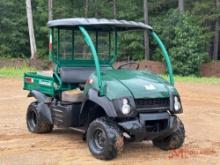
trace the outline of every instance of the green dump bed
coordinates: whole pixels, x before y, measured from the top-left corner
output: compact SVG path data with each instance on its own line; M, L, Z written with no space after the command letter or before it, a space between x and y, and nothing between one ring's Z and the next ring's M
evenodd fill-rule
M41 92L47 95L53 96L55 92L54 86L54 82L53 73L50 71L44 71L40 72L28 72L24 74L24 89L27 90L36 90Z

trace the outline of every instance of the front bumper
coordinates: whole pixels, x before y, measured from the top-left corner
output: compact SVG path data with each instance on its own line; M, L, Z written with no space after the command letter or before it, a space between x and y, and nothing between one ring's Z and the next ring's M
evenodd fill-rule
M135 141L150 140L154 139L155 138L161 138L167 136L173 132L176 128L177 122L177 117L173 115L171 115L167 112L163 112L161 113L153 113L139 114L139 117L136 119L127 121L119 122L118 125L126 132L130 135L130 136L135 138Z

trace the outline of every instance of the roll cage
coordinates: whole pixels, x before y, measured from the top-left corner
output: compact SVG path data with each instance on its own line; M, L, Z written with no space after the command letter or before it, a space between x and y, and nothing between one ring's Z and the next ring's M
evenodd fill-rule
M174 85L174 81L172 67L169 56L164 44L159 37L153 30L150 26L140 22L127 21L123 20L117 20L97 19L91 18L93 19L81 18L73 18L71 19L64 19L49 21L48 25L50 28L50 48L49 52L50 58L57 66L55 71L55 75L60 83L63 83L59 80L59 76L57 74L59 67L66 66L75 66L73 67L81 66L86 67L91 66L95 66L100 94L104 93L104 86L102 80L101 66L110 66L116 61L118 54L118 32L122 31L137 30L147 30L150 35L156 42L161 49L163 55L166 63L167 69L169 76L169 81L171 85ZM84 59L80 60L74 59L74 53L71 59L62 60L59 53L60 49L60 30L67 29L72 30L72 53L74 50L74 31L80 31L82 35L84 40L88 46L91 52L93 59ZM110 48L111 40L110 33L114 35L114 47L113 56L111 52L109 47L109 60L100 60L99 53L97 50L98 40L97 41L98 32L109 32L109 46ZM92 31L96 33L95 45L89 33ZM57 41L56 54L53 48L53 44L56 37ZM55 29L57 30L55 35Z

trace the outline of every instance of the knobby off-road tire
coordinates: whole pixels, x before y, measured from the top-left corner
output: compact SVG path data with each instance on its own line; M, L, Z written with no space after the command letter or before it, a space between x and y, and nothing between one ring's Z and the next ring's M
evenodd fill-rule
M53 129L53 125L51 124L45 123L44 121L40 120L40 117L38 112L36 108L37 106L37 102L34 102L30 104L27 110L26 117L26 122L28 130L33 133L50 133Z
M90 151L93 155L95 157L98 159L105 160L110 160L116 157L123 149L124 143L124 139L121 131L115 123L108 119L103 117L101 117L91 122L87 131L87 135L86 138L88 146Z
M180 148L184 142L185 136L185 131L184 126L180 119L177 116L177 126L176 128L169 136L162 139L155 139L153 140L153 144L157 147L158 147L163 150L170 150Z

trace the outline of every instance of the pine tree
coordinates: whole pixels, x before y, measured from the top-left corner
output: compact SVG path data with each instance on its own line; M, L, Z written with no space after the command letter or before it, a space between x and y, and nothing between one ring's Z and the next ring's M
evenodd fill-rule
M113 17L116 18L116 9L117 11L116 6L116 0L113 0Z
M84 10L84 16L87 17L88 17L88 0L84 0L85 5Z
M32 9L31 0L26 0L26 7L27 17L28 23L29 35L30 41L31 55L30 59L35 59L36 57L37 52L36 45L34 30L33 23Z
M144 49L145 59L148 60L150 59L149 50L149 38L148 33L146 30L144 33ZM144 0L143 3L144 9L143 7L144 13L144 23L147 24L148 24L148 4L147 0Z
M184 10L184 0L178 0L178 7L180 12L183 12Z
M48 20L52 20L53 18L53 0L48 0Z
M219 36L220 27L220 23L219 18L218 16L215 24L215 29L214 44L213 59L216 60L218 60L219 50L220 52L219 45L219 40L220 34ZM218 12L220 9L220 0L216 0L216 6Z

